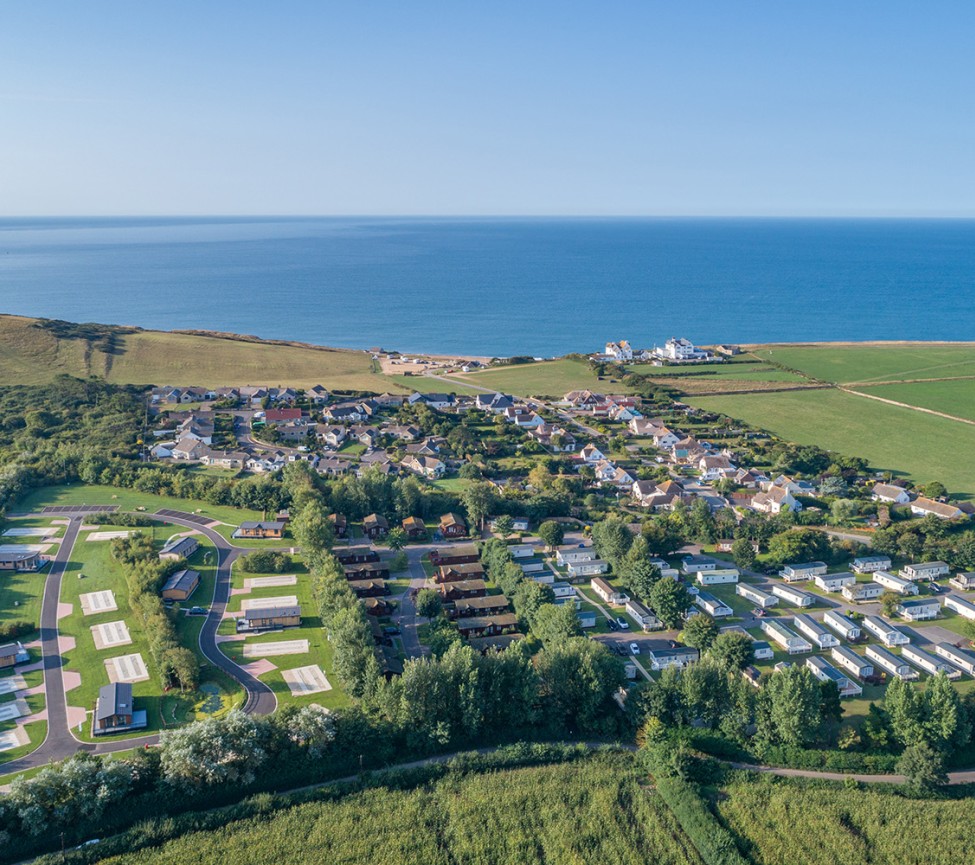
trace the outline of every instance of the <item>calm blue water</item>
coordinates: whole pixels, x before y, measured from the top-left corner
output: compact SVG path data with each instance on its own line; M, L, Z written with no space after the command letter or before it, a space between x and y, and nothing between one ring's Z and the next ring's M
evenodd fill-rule
M154 328L206 328L350 347L382 346L408 351L552 355L598 348L609 339L626 338L641 347L681 334L699 343L718 342L897 339L975 340L975 220L468 219L328 218L129 218L121 219L0 219L0 311L72 320L139 325Z

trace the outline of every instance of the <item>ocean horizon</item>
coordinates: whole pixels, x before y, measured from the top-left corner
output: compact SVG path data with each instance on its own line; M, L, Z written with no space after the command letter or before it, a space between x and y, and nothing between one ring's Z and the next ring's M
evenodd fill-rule
M608 340L628 339L635 347L650 347L678 334L699 343L812 342L895 340L975 340L975 219L606 217L53 217L49 218L0 218L0 312L162 329L206 329L350 348L381 347L409 352L551 356L598 349Z

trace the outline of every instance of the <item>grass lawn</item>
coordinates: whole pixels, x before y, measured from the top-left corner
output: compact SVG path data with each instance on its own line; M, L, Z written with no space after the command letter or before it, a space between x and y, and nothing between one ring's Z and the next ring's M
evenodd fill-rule
M348 456L357 456L365 452L366 448L364 445L357 441L347 440L342 445L337 452L338 453Z
M22 572L4 571L0 577L0 623L15 621L31 621L36 628L39 624L40 608L47 574L50 564L36 572ZM33 639L29 636L21 639Z
M895 381L975 375L975 345L872 345L770 346L757 349L753 354L762 359L769 360L803 372L820 380L841 383Z
M451 377L457 380L519 396L553 396L560 397L570 390L590 389L599 392L621 392L627 390L620 383L614 384L608 379L600 381L584 361L562 359L528 364L507 366Z
M975 379L957 379L953 380L917 383L862 386L857 388L867 394L968 419L975 420Z
M384 375L382 380L390 382L399 389L411 392L416 391L423 392L454 393L460 395L474 395L484 392L482 388L467 385L462 378L452 375L436 378L420 375L409 376L401 375Z
M46 721L36 721L28 724L20 724L29 737L29 743L0 753L0 772L3 764L28 754L41 744L45 737ZM16 675L23 675L27 689L33 689L43 683L43 673L39 670L22 673L12 670L4 670L0 679L6 678ZM28 695L25 701L31 715L43 711L45 704L45 697L43 693ZM0 732L6 732L14 729L18 726L17 720L0 722ZM16 699L14 692L0 696L0 704L12 702ZM31 660L39 660L39 652L34 652Z
M150 513L160 509L169 509L192 513L197 511L214 519L238 525L242 520L260 520L264 517L260 512L221 505L215 505L200 501L140 492L134 490L100 485L86 485L80 483L45 487L35 490L16 504L17 510L23 512L38 511L44 507L89 504L116 505L123 511L134 511L141 507Z
M833 390L808 390L795 392L690 398L695 406L723 413L801 444L813 444L851 456L868 458L872 468L909 476L919 482L942 480L953 494L967 498L975 496L975 461L959 459L959 455L975 452L975 426L898 407Z
M431 484L441 490L448 492L460 494L473 482L470 479L457 477L449 477L431 481Z

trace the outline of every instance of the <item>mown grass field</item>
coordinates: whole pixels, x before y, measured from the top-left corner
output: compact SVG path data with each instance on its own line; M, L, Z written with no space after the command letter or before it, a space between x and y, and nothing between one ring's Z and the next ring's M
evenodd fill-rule
M406 791L380 787L340 797L323 790L321 800L229 824L212 832L187 834L157 848L101 860L114 865L181 865L186 862L195 865L255 865L268 862L391 863L402 865L537 863L556 865L696 865L702 861L661 799L643 789L630 757L607 756L561 765L472 774L451 773L434 783Z
M875 470L888 470L920 482L941 480L953 494L969 498L975 496L975 462L963 456L975 452L975 426L882 403L831 389L777 393L693 397L688 400L696 406L728 415L797 443L815 445L848 455L867 458Z
M452 379L481 387L505 392L520 396L551 396L560 397L570 390L589 389L599 392L625 392L626 388L607 379L600 381L585 361L562 359L551 361L501 367L478 372L453 375Z
M871 395L968 419L975 420L975 378L916 383L908 383L859 386L855 390Z
M149 331L118 335L118 352L110 355L98 350L90 351L86 340L59 338L49 331L32 326L36 320L15 316L0 316L0 384L43 384L64 373L80 377L96 375L117 384L154 384L223 386L252 384L308 387L318 383L333 389L385 391L399 387L372 370L371 357L363 352L225 339L212 336Z
M823 345L796 346L780 345L759 347L753 352L756 356L803 372L820 380L837 383L899 381L975 375L975 344L955 345L892 344L888 345Z
M759 865L951 865L970 861L975 853L975 837L970 829L975 816L975 799L939 800L911 800L882 785L847 791L836 785L744 774L738 781L726 787L717 801L717 810L730 829L748 844L752 860Z

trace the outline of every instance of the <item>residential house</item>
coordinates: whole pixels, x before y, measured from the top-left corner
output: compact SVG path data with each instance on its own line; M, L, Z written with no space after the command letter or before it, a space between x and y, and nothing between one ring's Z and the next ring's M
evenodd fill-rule
M878 616L868 615L863 618L862 623L864 628L878 638L888 647L907 645L910 641L910 637L902 631L886 622Z
M422 430L415 426L411 425L395 425L384 428L385 433L395 439L403 441L412 442L419 438L422 434Z
M606 461L606 457L595 445L590 443L584 446L579 453L579 457L584 463L594 464Z
M280 521L243 521L237 530L232 533L232 538L263 539L283 539L285 528L285 523Z
M478 409L498 413L514 406L514 400L511 396L498 392L491 394L478 394L475 398L475 407Z
M670 337L663 347L653 347L653 354L658 358L672 362L696 362L706 360L711 357L710 352L697 348L686 338Z
M438 527L440 534L446 538L454 538L463 537L468 534L468 528L465 520L460 515L450 512L441 516Z
M197 461L209 452L209 447L198 439L194 438L180 439L170 450L173 460Z
M622 605L628 600L627 596L610 585L606 580L597 577L590 580L590 589L606 603L616 605Z
M412 405L421 402L430 408L436 410L444 410L452 407L455 403L455 398L452 394L436 393L417 393L415 392L406 399Z
M829 592L839 592L846 586L856 584L856 578L854 574L847 572L819 575L814 578L815 585L824 591Z
M912 513L919 516L932 515L944 520L963 519L968 519L970 514L957 505L937 501L923 497L919 497L911 503L910 508Z
M607 460L603 460L595 464L594 468L596 480L601 484L610 484L621 487L631 487L634 481L633 476L624 469Z
M910 495L907 490L902 487L885 483L876 483L872 489L871 498L875 501L888 504L907 504L911 499Z
M921 580L932 581L948 575L950 572L950 568L948 564L942 561L933 561L921 563L904 565L900 571L900 575L907 579L917 581Z
M824 615L823 622L844 638L852 642L858 640L861 635L861 629L853 620L835 610L829 610Z
M791 605L803 608L813 605L816 600L816 596L788 585L782 585L776 584L771 589L772 593L787 602Z
M812 641L815 646L824 649L839 645L839 639L833 634L828 631L817 621L810 616L803 614L793 616L793 625L796 630Z
M134 709L133 688L131 683L117 682L100 687L92 719L91 733L96 736L145 728L147 724L147 715L145 710Z
M778 619L763 619L760 627L771 639L790 654L798 654L811 652L813 648L810 642L789 629Z
M778 603L779 598L757 587L747 583L738 582L736 586L736 594L755 604L762 609L766 609L775 605Z
M337 448L343 444L347 436L347 428L342 426L328 426L321 429L317 432L317 438L330 447Z
M352 470L352 465L351 461L335 457L330 457L319 460L316 466L316 470L320 475L335 477L347 474Z
M863 692L862 687L846 676L822 658L818 656L813 656L806 659L806 665L817 679L823 682L831 682L835 684L841 698L860 696Z
M316 385L305 391L305 395L311 404L316 405L323 405L327 403L329 399L329 391L321 385Z
M817 576L826 574L828 569L827 564L817 561L807 563L786 565L778 574L787 582L807 581Z
M161 595L163 599L178 601L187 601L200 583L200 575L196 570L185 569L176 572L169 576L162 588Z
M861 680L874 676L874 666L872 662L849 647L843 646L836 646L831 651L831 655L837 664Z
M248 454L242 451L210 450L200 457L200 461L207 466L229 469L243 469L249 458Z
M366 536L372 540L374 540L385 537L389 530L389 524L385 517L379 514L372 513L363 519L363 531Z
M881 597L886 588L875 582L867 582L865 583L855 583L844 587L841 591L842 596L848 601L855 603L863 603L875 600Z
M618 342L609 342L606 344L604 354L619 362L633 360L633 351L628 341L622 340Z
M871 555L867 556L859 556L854 559L851 565L853 571L860 574L871 573L880 570L889 570L892 564L891 557L882 555Z
M866 657L876 666L897 677L904 680L918 679L918 674L906 661L880 646L871 644L866 647L865 652Z
M757 493L751 500L751 508L762 513L778 514L783 511L791 511L796 512L801 510L801 505L790 492L782 487L772 486L768 490Z
M658 671L670 667L684 668L699 661L701 652L695 648L682 646L672 649L651 649L647 654L647 660L651 670Z
M912 581L886 571L877 571L872 574L873 581L879 584L888 590L904 595L916 595L919 591L917 585Z
M596 406L604 402L605 397L588 390L580 390L567 392L560 403L564 405L568 405L581 410L591 410Z
M718 598L707 592L699 591L693 598L694 603L703 610L714 618L718 618L727 617L733 615L733 609Z
M402 464L407 470L427 478L436 479L442 478L446 472L446 464L436 457L424 456L419 456L411 454L402 460Z
M715 481L733 476L737 469L728 457L722 454L702 456L698 463L698 468L700 472L700 479L705 482L710 482Z

